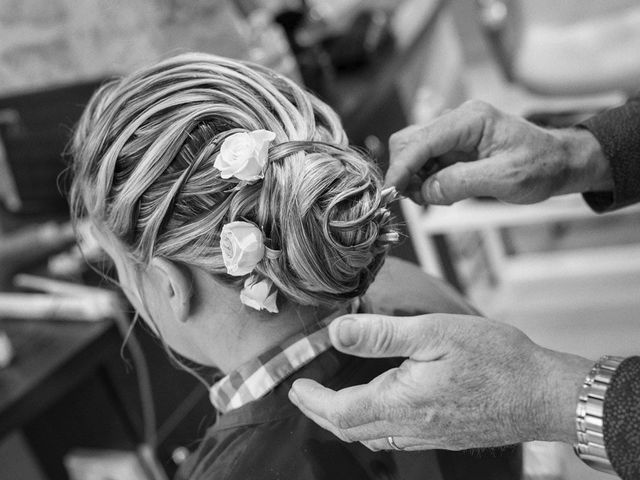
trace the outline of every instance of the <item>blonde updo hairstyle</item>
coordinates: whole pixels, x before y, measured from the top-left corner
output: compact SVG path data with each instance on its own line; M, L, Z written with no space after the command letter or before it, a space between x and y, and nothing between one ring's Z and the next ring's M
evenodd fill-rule
M286 298L300 305L331 305L362 295L375 277L397 235L386 207L389 199L382 191L381 174L372 161L349 145L338 117L332 109L288 79L260 66L204 54L184 54L106 84L93 95L80 120L71 147L73 178L70 193L73 219L87 218L118 240L128 258L138 265L146 265L154 256L194 266L239 286L244 279L227 275L219 246L222 226L236 220L251 221L261 228L270 248L281 251L281 255L264 257L253 272L270 279ZM233 133L263 129L275 132L263 180L241 186L236 178L224 179L213 165L223 140Z

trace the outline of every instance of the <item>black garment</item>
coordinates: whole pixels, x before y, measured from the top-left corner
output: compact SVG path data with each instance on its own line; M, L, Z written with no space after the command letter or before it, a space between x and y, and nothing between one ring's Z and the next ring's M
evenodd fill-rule
M606 111L587 120L581 126L589 130L598 140L610 164L614 183L614 192L591 192L584 195L585 200L595 211L600 213L617 209L640 201L640 94L630 100L623 106Z
M186 477L192 480L289 480L331 480L408 479L441 480L435 453L408 454L401 452L372 452L359 443L345 443L304 416L288 399L287 394L296 378L311 378L335 390L368 382L374 377L398 364L389 360L365 360L347 356L332 349L323 354L275 388L269 395L224 414L207 434L192 462L191 470Z
M585 200L597 212L604 212L614 210L640 201L640 93L621 107L606 111L584 122L581 126L589 130L599 141L610 163L614 184L614 192L591 192L584 195ZM605 399L603 424L605 447L612 465L618 475L625 480L640 480L640 357L632 357L621 364L615 373Z

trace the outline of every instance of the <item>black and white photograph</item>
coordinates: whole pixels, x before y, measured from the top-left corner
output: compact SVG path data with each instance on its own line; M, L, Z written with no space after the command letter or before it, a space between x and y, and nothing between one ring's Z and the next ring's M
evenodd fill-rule
M0 0L0 480L640 480L640 2L636 0Z

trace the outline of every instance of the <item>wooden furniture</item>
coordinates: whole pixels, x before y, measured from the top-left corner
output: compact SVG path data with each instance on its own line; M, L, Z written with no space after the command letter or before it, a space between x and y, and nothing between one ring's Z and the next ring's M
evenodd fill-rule
M15 358L11 365L0 371L0 437L25 424L40 414L86 377L92 374L121 341L121 337L112 322L108 321L94 323L0 320L0 329L7 333L15 350Z
M50 480L68 479L63 463L64 456L75 448L135 450L143 440L141 404L135 374L131 369L128 353L123 349L123 337L112 321L92 323L38 320L34 321L0 319L0 328L8 334L17 353L11 365L0 372L0 439L15 430L20 430L43 471ZM139 332L139 338L149 365L158 426L157 435L157 457L170 476L176 470L171 458L174 449L182 446L193 447L195 442L215 419L215 414L208 401L205 389L187 374L171 367L164 352L148 334Z
M638 324L637 315L640 304L640 234L637 226L640 219L640 204L601 216L595 215L579 195L557 197L535 205L512 205L490 200L467 200L448 207L433 206L425 210L407 201L403 207L416 252L425 271L462 286L475 306L489 317L516 326L544 347L578 354L588 358L597 358L603 354L628 355L637 353ZM460 243L474 239L473 248L461 249ZM476 273L485 276L472 278L474 261ZM442 257L443 241L449 257Z
M67 479L62 459L72 447L87 444L82 441L91 436L91 444L114 448L126 446L133 447L140 438L139 410L133 410L124 404L107 366L113 359L118 358L122 338L113 323L109 321L95 323L4 320L0 321L0 328L7 333L15 349L15 357L11 365L0 371L0 439L14 430L20 430L38 462L40 469L51 479ZM70 410L71 414L62 416L61 412Z
M513 205L491 200L469 199L447 207L433 206L425 209L407 200L403 202L403 210L408 222L409 229L416 251L424 270L433 275L443 277L453 284L462 285L460 274L453 265L446 264L441 257L440 238L466 232L477 232L481 236L483 247L486 251L489 269L496 277L497 282L516 263L527 260L515 255L508 257L505 242L500 233L501 229L524 226L538 225L542 226L562 222L594 218L594 214L579 195L552 198L542 203L530 205ZM609 218L630 216L640 212L640 206L634 206L608 214Z

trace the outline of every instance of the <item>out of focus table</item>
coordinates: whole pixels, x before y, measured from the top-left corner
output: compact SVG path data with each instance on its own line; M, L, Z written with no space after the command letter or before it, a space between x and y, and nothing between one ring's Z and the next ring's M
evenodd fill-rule
M0 329L7 333L14 347L15 357L11 364L0 372L0 438L14 429L18 428L43 411L86 377L94 373L107 356L118 350L122 339L114 323L109 321L91 323L87 322L0 320Z
M142 440L142 432L139 407L128 398L134 389L115 375L113 365L121 365L120 349L123 342L122 336L113 321L90 322L41 320L35 321L0 319L0 329L7 333L15 349L15 356L11 364L0 372L0 439L14 432L20 432L42 471L49 480L68 479L63 463L64 456L75 446L90 448L124 448L136 446Z

